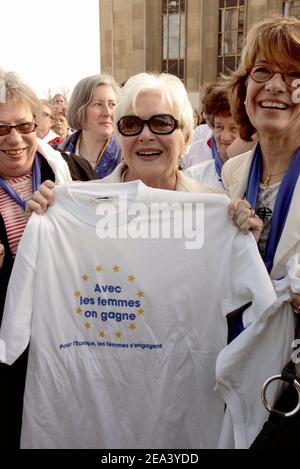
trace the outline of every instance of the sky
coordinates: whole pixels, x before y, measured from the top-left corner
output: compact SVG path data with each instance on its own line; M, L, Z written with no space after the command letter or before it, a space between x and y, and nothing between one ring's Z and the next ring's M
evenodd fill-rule
M76 83L82 78L89 75L100 73L100 52L98 0L0 0L0 16L1 20L0 35L0 69L17 72L25 82L31 86L40 98L47 97L49 88L53 97L55 93L67 90L71 92Z

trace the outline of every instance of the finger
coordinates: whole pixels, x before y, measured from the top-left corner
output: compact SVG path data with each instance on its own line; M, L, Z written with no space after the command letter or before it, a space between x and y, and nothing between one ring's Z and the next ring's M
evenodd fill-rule
M55 186L56 185L55 182L54 182L50 180L45 180L42 185L44 185L48 187L49 189L53 189Z
M31 213L33 211L37 213L38 214L42 214L46 212L47 208L49 205L48 201L39 191L35 191L32 196L30 200L30 201L27 202L27 212Z
M42 208L40 204L36 202L31 199L31 200L28 201L26 206L25 213L27 213L29 216L33 212L37 213L39 215L43 215L45 212Z
M46 180L44 183L39 186L38 191L40 193L47 199L48 203L49 206L53 205L54 201L54 195L53 190L55 186L55 184L54 182L50 180ZM34 199L36 198L34 197L33 197Z
M34 203L36 203L40 205L44 213L46 211L49 204L47 199L43 194L38 191L37 191L35 192L34 193L32 199ZM45 187L45 191L50 189L46 189ZM50 192L51 194L51 191Z
M251 208L250 204L246 201L241 201L239 204L236 214L234 218L234 221L238 227L239 226L242 225L247 219L252 217L254 211Z
M228 208L229 217L233 219L235 216L240 203L243 200L239 199L237 199L232 201L231 201Z
M236 226L240 227L246 223L249 219L249 209L248 209L238 212L234 218L234 222L236 225Z
M236 213L238 216L238 214L246 212L248 216L250 215L251 211L251 206L247 200L239 200L237 207Z
M54 202L54 194L53 189L48 187L45 184L43 187L43 185L39 187L38 191L34 194L33 195L34 200L38 202L42 202L46 201L46 207L44 208L47 208L47 206L52 206ZM43 198L43 199L40 197L41 195Z
M250 232L252 232L255 237L255 238L258 242L262 229L263 225L260 219L256 215L255 219L254 217L248 217L244 222L239 225L238 226L238 227L242 232L246 234Z
M252 223L250 219L248 217L244 222L239 225L238 226L240 230L242 233L247 234L251 231L253 227L252 228Z

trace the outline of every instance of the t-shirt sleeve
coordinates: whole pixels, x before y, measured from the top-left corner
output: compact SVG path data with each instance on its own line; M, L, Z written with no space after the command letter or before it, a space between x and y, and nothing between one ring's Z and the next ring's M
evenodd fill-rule
M264 311L275 302L277 297L268 273L259 253L255 240L251 234L247 235L238 232L234 241L230 266L228 273L228 288L223 305L225 315L231 313L247 303L252 303L243 313L243 327L247 327L256 320L259 319Z
M36 235L36 224L33 219L33 223L29 222L25 230L19 246L10 279L7 292L2 322L0 332L0 340L1 344L0 351L0 360L10 365L13 364L26 348L29 342L31 333L31 323L35 290L35 255L37 243Z

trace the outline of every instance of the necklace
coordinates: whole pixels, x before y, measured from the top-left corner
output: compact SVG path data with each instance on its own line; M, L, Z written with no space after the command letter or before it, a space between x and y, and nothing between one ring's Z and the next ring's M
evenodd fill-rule
M96 158L93 154L92 158L94 159L91 159L87 156L85 156L81 153L82 149L82 134L80 134L77 143L75 153L83 157L88 160L92 167L95 168L99 163L105 151L110 139L105 140L101 148L99 154L97 151L97 155ZM89 155L89 152L86 154Z
M262 183L263 187L268 187L270 184L273 177L276 177L281 175L285 173L288 169L288 166L286 169L278 173L274 174L269 174L263 179Z

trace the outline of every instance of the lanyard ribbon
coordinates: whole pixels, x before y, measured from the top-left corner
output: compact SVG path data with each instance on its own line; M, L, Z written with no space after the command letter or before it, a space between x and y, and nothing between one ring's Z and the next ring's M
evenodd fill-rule
M9 185L5 179L0 176L0 187L18 204L25 210L27 202L22 196ZM41 179L40 158L40 154L36 153L34 160L32 171L32 191L35 192L41 184Z
M287 172L286 173L281 182L276 199L272 218L270 231L268 236L265 255L263 260L269 273L272 271L275 253L283 231L290 207L295 188L300 172L300 146L296 152ZM262 157L260 145L258 144L255 151L250 168L246 196L247 201L250 203L251 207L256 208L258 200L260 185L261 175Z
M214 136L211 139L211 149L213 158L215 162L215 168L218 175L221 180L221 173L224 163L221 157L217 148L216 142Z

